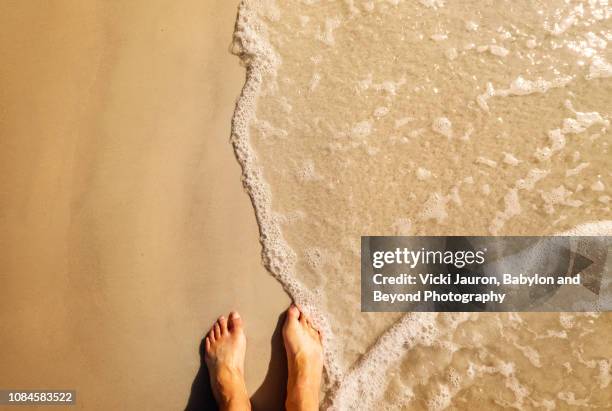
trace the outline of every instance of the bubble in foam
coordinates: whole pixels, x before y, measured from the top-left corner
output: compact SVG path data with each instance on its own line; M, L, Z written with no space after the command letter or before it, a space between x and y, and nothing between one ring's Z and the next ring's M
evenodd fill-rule
M604 191L605 187L601 180L597 180L590 186L591 190L596 191Z
M565 402L569 405L575 407L588 407L589 403L587 398L580 399L576 399L575 394L575 393L567 391L562 391L557 393L557 398Z
M450 60L454 60L458 57L458 53L456 48L453 47L446 50L445 53L446 58Z
M504 203L505 207L503 211L496 212L495 216L489 226L489 232L494 235L497 235L501 229L509 219L521 213L521 207L519 198L518 193L518 189L514 188L507 192L504 198Z
M475 31L478 29L479 25L475 22L471 20L467 20L465 24L465 27L467 31Z
M321 180L322 178L316 171L314 161L310 159L305 161L298 169L296 173L299 180L305 182Z
M446 117L437 117L432 124L432 130L435 132L448 138L452 138L453 133L451 121Z
M367 121L362 121L354 125L351 131L351 135L355 137L361 138L366 137L372 133L372 124L371 122L366 120Z
M526 41L526 44L527 48L531 49L535 49L533 48L537 47L537 41L535 39L531 38Z
M322 251L318 248L310 248L306 250L306 261L311 268L316 269L320 268L322 264L323 260Z
M404 117L395 120L394 126L396 129L400 128L413 121L414 121L414 118L408 117Z
M435 193L430 194L428 198L424 204L422 210L420 214L420 218L425 221L430 220L434 220L438 223L444 222L448 216L446 208L448 201L447 197L438 192L433 192Z
M517 159L514 155L510 153L504 152L504 160L503 158L504 163L505 163L512 166L517 166L521 161Z
M555 151L559 151L565 147L566 141L564 134L561 130L557 129L553 130L550 130L548 134L549 138L549 140L551 143L551 150Z
M509 50L501 46L497 45L490 45L489 48L490 53L497 56L501 57L505 57L509 54Z
M419 167L416 171L416 176L419 181L424 181L430 178L432 174L431 171L421 167Z
M545 147L541 148L538 148L534 154L534 156L538 161L542 162L547 160L552 156L553 152L550 147Z
M412 228L412 223L410 219L406 218L402 218L398 219L393 223L392 228L394 235L403 236L411 235L413 231Z
M577 175L582 171L588 167L589 167L590 163L586 162L583 162L576 166L575 168L566 170L565 174L567 178L568 177L569 177Z
M440 411L445 409L451 404L452 396L451 392L449 388L446 384L439 384L437 388L431 394L430 392L430 397L427 401L427 409L430 411Z
M519 349L522 353L530 362L534 367L538 368L542 367L541 357L537 350L532 347L528 346L523 346L514 341L514 346Z
M497 162L493 160L480 156L478 157L477 157L475 161L477 164L481 164L492 168L496 168L497 166Z
M608 387L612 381L612 360L608 359L603 359L598 361L599 375L596 377L599 383L601 389L604 389Z
M536 183L546 177L550 172L549 170L546 170L535 168L530 169L526 177L522 179L517 180L515 185L517 189L526 190L532 190L535 186Z
M476 100L479 105L484 111L489 112L488 100L493 97L522 96L538 93L544 93L553 88L564 87L573 80L572 76L561 76L549 81L544 79L530 80L526 79L522 76L518 76L515 80L512 81L508 88L496 90L490 82L487 83L485 92L479 95Z
M588 79L607 78L612 77L612 64L608 63L607 61L600 57L595 57L592 62L589 68L589 74L585 77Z
M310 92L315 91L319 84L321 79L321 75L319 73L315 72L313 74L309 83L309 90L312 91Z
M571 199L573 192L567 189L564 185L561 185L549 191L541 191L541 197L544 201L544 209L547 214L553 214L555 211L555 205L562 205L572 207L579 207L583 204L582 201L578 200Z
M448 35L445 33L437 33L430 36L431 39L437 42L441 42L448 39Z
M340 27L341 22L339 18L336 17L332 18L327 18L325 21L324 27L316 37L325 44L329 46L333 46L335 42L334 30Z
M419 0L420 4L421 4L426 7L430 8L435 9L442 7L444 7L446 1L442 0Z
M378 118L386 116L389 112L389 108L387 107L379 107L375 109L373 115Z

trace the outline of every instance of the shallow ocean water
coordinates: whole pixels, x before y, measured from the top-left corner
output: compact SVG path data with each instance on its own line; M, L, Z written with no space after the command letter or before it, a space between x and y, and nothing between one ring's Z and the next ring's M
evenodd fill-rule
M607 1L399 1L265 1L241 2L233 48L247 67L247 81L234 116L233 141L259 221L266 264L301 306L312 313L325 335L327 375L324 409L543 409L612 408L612 316L608 314L524 313L487 314L359 313L359 247L360 235L538 235L560 233L580 227L576 233L610 234L610 118L612 114L612 21L612 10Z

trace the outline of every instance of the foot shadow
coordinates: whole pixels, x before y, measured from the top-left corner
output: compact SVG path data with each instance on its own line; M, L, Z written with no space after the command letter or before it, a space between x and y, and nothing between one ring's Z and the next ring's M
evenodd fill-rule
M205 348L205 341L203 338L199 347L200 367L192 384L189 399L185 411L218 411L218 407L213 396L207 366L204 360Z
M267 373L261 385L251 397L252 411L267 411L284 410L284 406L286 394L287 372L287 360L282 335L282 327L287 313L283 313L279 317L271 339L271 356ZM192 384L189 398L185 411L218 411L218 407L214 399L212 392L207 366L204 360L205 348L204 338L199 345L200 367Z
M285 405L287 378L287 361L282 334L282 328L287 312L283 312L279 317L271 339L271 356L267 373L261 385L251 397L251 402L253 411L266 411L285 410Z

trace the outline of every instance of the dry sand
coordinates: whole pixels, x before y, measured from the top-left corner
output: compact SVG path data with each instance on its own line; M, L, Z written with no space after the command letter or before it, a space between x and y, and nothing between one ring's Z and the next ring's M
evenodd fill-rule
M610 219L610 142L612 58L605 39L612 39L608 4L518 0L495 2L475 0L461 2L403 0L373 1L308 1L296 2L244 0L235 37L251 73L237 112L234 131L265 239L264 246L272 270L323 331L328 380L324 406L332 404L334 410L549 409L612 408L611 361L612 315L584 313L408 313L360 313L360 235L542 235L565 232L609 235Z
M277 282L261 267L257 228L251 204L240 183L240 170L228 141L232 111L244 79L244 70L229 52L237 1L184 1L180 2L138 1L111 4L103 1L3 2L0 6L0 231L0 388L76 388L79 410L171 410L185 408L199 364L198 345L202 335L217 316L237 307L246 319L249 342L246 383L253 393L263 382L271 355L270 339L280 314L290 301ZM257 394L260 403L267 393L277 398L282 387Z

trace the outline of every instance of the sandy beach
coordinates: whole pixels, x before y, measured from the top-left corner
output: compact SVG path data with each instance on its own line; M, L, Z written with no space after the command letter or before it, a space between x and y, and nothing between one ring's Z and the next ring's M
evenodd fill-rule
M610 168L612 69L610 50L612 11L606 2L508 2L419 0L295 2L248 0L87 2L56 1L0 3L0 376L0 404L6 390L75 390L78 410L212 410L208 372L201 363L201 340L218 317L237 309L244 320L247 334L246 383L255 411L283 410L285 387L289 379L288 400L318 401L321 410L565 410L612 407L612 365L609 267L612 175ZM537 273L548 267L564 282L536 289L495 287L525 304L520 306L475 299L491 291L476 284L421 282L447 296L417 310L395 304L376 313L363 303L372 297L374 268L391 277L432 267L458 278ZM243 339L238 326L229 326L234 340L219 332L209 344L207 361L216 371L217 387L224 386L221 369L229 373L234 395L224 395L247 405L241 376ZM427 255L442 243L451 253L451 261L385 262L385 268L368 263L396 238L433 240L403 248ZM499 246L498 236L568 236L554 247L530 237L522 246ZM305 317L292 310L286 333L287 357L280 333L282 316L292 298ZM464 311L457 299L468 295L480 304ZM477 247L465 236L479 236L495 245ZM476 250L483 253L480 262L463 261ZM586 243L575 236L597 236Z
M0 276L2 283L0 290L0 388L77 389L77 410L165 410L185 408L199 365L198 344L214 319L234 307L244 315L248 334L247 384L251 393L257 392L267 374L271 351L271 338L279 316L290 300L261 264L257 226L250 202L240 183L240 169L229 142L231 115L246 72L229 52L237 1L137 2L121 3L60 1L51 3L7 2L0 5L2 67L0 73ZM258 391L256 404L280 394L265 389Z

